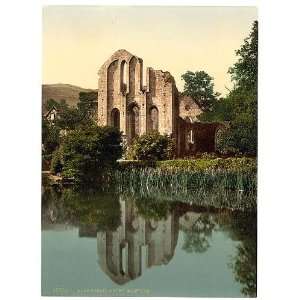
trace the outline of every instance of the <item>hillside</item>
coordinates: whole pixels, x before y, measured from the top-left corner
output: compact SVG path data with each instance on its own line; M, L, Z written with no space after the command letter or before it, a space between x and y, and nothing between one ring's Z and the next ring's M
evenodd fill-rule
M48 99L53 99L59 102L63 99L71 106L73 107L77 104L80 92L86 92L97 91L92 89L87 89L72 85L68 84L62 84L58 83L60 84L43 84L42 87L42 100L43 108L44 110L44 105Z

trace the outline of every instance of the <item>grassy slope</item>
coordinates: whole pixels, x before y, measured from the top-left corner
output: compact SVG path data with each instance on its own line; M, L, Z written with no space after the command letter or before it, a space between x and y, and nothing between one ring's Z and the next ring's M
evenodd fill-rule
M59 102L63 99L71 106L73 107L77 104L80 92L84 92L97 91L95 90L82 88L80 87L68 84L43 84L42 87L42 100L43 108L44 110L44 105L48 99L53 99Z

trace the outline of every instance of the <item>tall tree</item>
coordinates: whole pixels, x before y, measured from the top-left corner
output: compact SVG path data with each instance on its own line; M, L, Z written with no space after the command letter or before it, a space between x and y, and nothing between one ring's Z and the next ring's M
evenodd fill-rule
M87 118L95 118L95 117L97 110L97 105L98 93L95 91L91 91L93 92L80 92L79 95L79 101L77 105L78 108L81 113Z
M221 152L240 152L255 155L257 151L257 80L258 58L258 22L255 21L249 36L244 41L243 45L235 52L239 59L228 71L234 84L233 88L225 99L215 102L210 112L206 112L200 116L200 120L205 121L229 121L231 127L220 136L220 142L218 147Z
M258 63L258 22L256 21L252 24L252 29L250 35L245 39L243 44L240 49L236 50L236 55L238 56L238 60L229 70L229 74L231 74L231 78L237 88L241 88L245 90L257 91L257 85Z
M216 101L220 94L214 91L214 87L213 78L204 71L198 71L194 72L188 71L180 77L185 81L184 88L184 95L190 96L193 100L194 99L201 109L208 112Z

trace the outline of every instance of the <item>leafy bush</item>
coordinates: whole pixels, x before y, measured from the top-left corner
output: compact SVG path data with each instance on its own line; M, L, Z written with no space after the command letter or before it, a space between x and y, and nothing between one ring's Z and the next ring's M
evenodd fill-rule
M206 159L184 160L179 160L181 159L175 160L163 161L157 162L157 167L163 170L177 170L192 171L211 170L244 171L249 171L254 173L256 172L257 164L256 159L243 157L241 158L230 158L222 159L224 158Z
M150 161L132 160L123 160L118 162L119 168L120 169L122 170L129 169L133 168L138 169L149 167L154 167L156 166L156 162L154 161Z
M43 150L44 154L51 154L59 145L60 141L60 137L59 133L60 129L56 126L49 123L48 120L43 118L42 121L42 138Z
M62 148L62 155L64 164L63 167L63 177L73 177L76 182L98 182L105 171L116 166L116 161L122 156L121 133L116 128L110 127L106 127L90 126L92 127L79 128L69 133L65 138Z
M225 121L229 123L229 128L223 131L217 139L217 148L220 153L228 154L237 153L241 153L253 155L257 155L257 79L258 57L258 22L254 21L250 35L244 41L243 45L236 51L237 59L236 63L229 69L234 88L230 92L225 98L215 101L210 111L206 111L199 117L200 121L221 122Z
M63 168L62 159L62 152L60 147L59 149L55 150L52 156L52 158L50 168L50 172L53 174L57 174L62 172L62 166Z
M175 149L175 145L173 139L166 135L160 135L158 132L154 131L153 132L141 135L135 139L132 146L128 150L130 155L133 159L151 161L170 159L174 156Z

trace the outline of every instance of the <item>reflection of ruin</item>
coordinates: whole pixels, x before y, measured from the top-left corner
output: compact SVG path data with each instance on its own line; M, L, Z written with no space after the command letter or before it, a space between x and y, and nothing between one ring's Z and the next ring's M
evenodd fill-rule
M97 242L99 263L103 271L115 282L119 284L123 284L142 275L142 266L146 264L146 267L156 266L169 263L173 256L177 242L179 227L179 217L172 213L169 214L166 219L162 219L157 221L152 219L145 219L137 214L137 209L132 201L121 201L121 205L122 217L121 224L116 231L97 232Z

